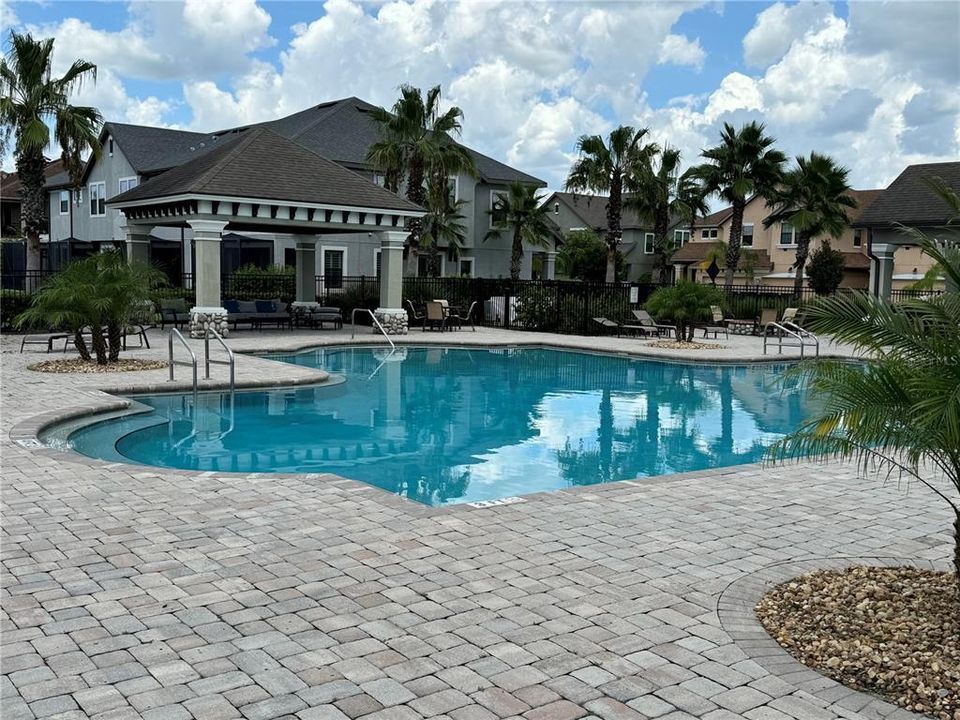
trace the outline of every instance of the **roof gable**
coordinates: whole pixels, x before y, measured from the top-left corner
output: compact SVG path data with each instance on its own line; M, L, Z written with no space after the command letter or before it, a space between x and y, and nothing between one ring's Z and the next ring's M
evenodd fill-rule
M366 207L390 210L419 211L418 206L380 187L349 170L261 126L227 139L222 139L215 148L179 166L165 172L110 200L108 205L187 194L234 197L339 206Z

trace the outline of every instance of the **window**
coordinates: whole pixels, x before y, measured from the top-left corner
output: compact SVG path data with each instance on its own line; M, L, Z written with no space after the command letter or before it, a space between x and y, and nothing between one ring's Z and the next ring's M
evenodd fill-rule
M795 229L788 223L781 223L781 229L779 245L782 246L792 246L796 244L795 237Z
M322 266L325 285L327 289L343 287L343 279L345 268L345 264L346 248L324 248L322 251Z
M88 190L90 213L93 217L105 215L105 182L99 182L97 183L92 183L88 185Z
M491 212L490 219L490 225L492 229L496 224L505 221L505 214L503 206L504 201L509 197L507 192L503 191L492 191L490 198L490 208Z
M655 238L655 233L644 233L644 254L651 254L654 252Z
M386 181L385 175L379 173L375 173L372 178L374 183L375 184L381 187L385 187Z
M420 254L418 257L418 270L417 275L420 277L443 277L443 271L444 259L442 255L434 256L430 254Z
M108 150L109 156L113 157L114 149L114 142L112 137L111 136L108 140Z
M560 206L560 204L559 203L555 203L554 206L554 214L559 214Z
M703 229L701 232L701 239L718 239L718 228L710 228L708 229Z
M754 225L751 223L747 223L742 226L742 232L741 245L744 247L753 247L754 237Z
M59 193L59 212L61 215L65 215L69 214L70 196L70 192L66 190L61 190Z
M862 247L862 230L858 229L854 229L853 246L855 247Z
M461 277L473 277L474 271L474 259L461 257L458 262L458 275Z
M451 206L455 204L458 198L458 188L459 186L458 177L454 176L455 177L448 177L447 181L448 199Z
M677 247L681 247L690 241L690 230L682 230L678 229L674 231L674 242Z
M138 179L135 175L134 177L120 178L119 181L119 193L123 193L133 188L137 187L138 183Z

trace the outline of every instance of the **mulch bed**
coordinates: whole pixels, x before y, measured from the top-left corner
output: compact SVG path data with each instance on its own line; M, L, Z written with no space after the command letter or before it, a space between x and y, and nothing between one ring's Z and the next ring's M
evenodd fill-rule
M80 358L71 358L59 360L48 360L29 365L28 369L40 372L53 373L106 373L125 372L160 369L168 367L167 361L132 359L121 359L116 362L104 365L100 365L93 361L86 361Z
M680 342L673 340L661 340L650 343L649 347L680 350L697 350L722 349L726 346L715 344L691 342Z
M885 568L856 566L842 571L816 571L779 585L762 598L755 610L761 622L770 634L799 661L850 687L871 692L909 710L944 720L960 720L960 584L954 574L903 567Z

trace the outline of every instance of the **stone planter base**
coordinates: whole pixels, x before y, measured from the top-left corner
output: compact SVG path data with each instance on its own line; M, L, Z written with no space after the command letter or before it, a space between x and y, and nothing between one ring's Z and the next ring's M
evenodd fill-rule
M374 311L374 315L383 327L385 331L388 335L406 335L408 332L408 315L405 309L378 308ZM379 332L375 326L373 332Z
M193 307L190 312L189 330L191 338L204 338L208 329L212 329L225 338L229 332L227 318L227 311L221 307Z

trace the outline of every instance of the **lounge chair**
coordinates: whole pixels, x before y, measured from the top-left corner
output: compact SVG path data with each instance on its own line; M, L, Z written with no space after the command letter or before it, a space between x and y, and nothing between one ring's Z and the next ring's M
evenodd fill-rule
M641 334L645 336L652 334L656 334L656 331L642 325L636 324L627 324L617 323L604 317L596 317L592 320L599 324L608 332L615 330L618 337L622 336L624 332L628 332L634 335Z
M424 332L428 326L432 329L438 329L442 332L446 330L447 314L442 304L437 301L430 301L426 303L423 324Z
M798 308L786 308L784 311L780 321L782 325L783 324L790 323L799 326L799 324L796 319L798 312Z
M473 331L475 332L475 324L473 318L474 312L478 303L474 300L469 307L465 315L462 316L456 313L448 315L448 320L456 322L458 327L462 327L464 323L469 322Z
M639 322L639 324L654 331L659 335L665 335L668 337L676 332L675 326L669 324L657 323L647 311L642 309L636 309L631 312Z
M768 326L769 324L777 322L777 311L774 309L762 309L759 321L759 327L762 334L767 334Z
M70 333L60 332L51 332L53 333L41 334L24 335L21 344L20 353L23 353L26 345L46 345L46 352L50 353L53 348L53 343L60 340L66 340L70 337Z
M712 320L713 325L706 325L700 326L703 330L703 337L707 339L708 333L712 333L715 340L720 333L729 338L729 334L722 311L719 306L711 306Z
M423 313L418 313L415 307L409 299L405 301L408 307L409 319L409 324L412 325L415 323L423 323L425 317Z

